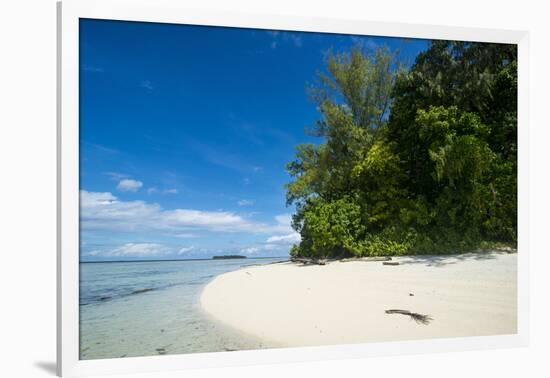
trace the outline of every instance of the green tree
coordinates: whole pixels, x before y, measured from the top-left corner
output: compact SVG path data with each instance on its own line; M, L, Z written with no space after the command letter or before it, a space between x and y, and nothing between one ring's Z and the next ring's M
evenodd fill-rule
M492 166L495 156L483 138L486 133L486 126L482 124L478 116L472 113L460 113L456 107L430 107L428 111L418 110L416 121L419 131L420 140L429 145L428 152L431 162L429 169L434 187L438 187L437 195L435 199L435 225L440 229L449 228L459 232L464 232L470 229L478 230L482 222L486 204L483 188L486 184L485 176Z
M320 73L318 85L310 88L310 94L317 104L322 116L311 133L322 138L325 143L299 145L296 149L296 159L287 165L287 169L294 180L287 185L287 203L296 205L297 211L293 218L293 225L302 235L302 255L318 250L320 241L314 241L312 236L330 235L312 231L322 229L321 224L332 227L336 223L322 217L316 207L331 208L344 198L355 203L354 211L349 213L359 217L353 222L361 222L365 228L374 224L381 229L383 221L387 221L391 212L396 213L397 202L392 199L398 190L391 186L397 183L395 169L397 156L391 156L392 151L379 141L383 139L390 107L392 89L400 66L396 62L396 56L386 49L381 49L370 55L364 53L357 47L349 53L329 54L327 61L327 73ZM338 247L328 242L327 247L332 253L354 254L356 249L349 240L360 237L360 233L353 232L346 240L346 244ZM370 196L363 195L368 188Z
M302 238L302 242L295 252L302 256L314 258L324 258L338 256L345 256L354 255L360 253L357 241L364 237L364 226L361 220L361 207L351 198L345 197L328 203L320 198L311 199L304 207L302 212L303 219L299 227Z
M431 106L456 107L462 111L477 114L483 124L488 127L488 132L484 137L494 152L502 154L503 158L515 163L517 150L517 49L515 45L478 43L447 41L433 41L431 47L426 51L418 55L414 64L410 70L401 72L396 81L393 92L394 100L388 127L389 138L396 143L402 166L408 178L404 184L408 190L417 195L434 196L436 190L424 169L430 165L429 146L420 139L416 119L418 109L427 110Z
M388 139L394 142L404 176L400 186L409 194L407 208L428 207L432 216L429 220L427 227L447 227L447 231L464 232L464 227L469 224L469 234L479 234L478 238L487 238L510 242L516 241L517 195L517 50L515 45L476 43L445 41L434 41L428 50L418 55L412 68L398 76L393 92L394 100L387 129ZM463 228L456 228L459 221L463 224ZM413 210L403 211L409 215ZM434 213L439 214L436 222Z
M348 53L328 54L326 73L320 74L318 84L309 90L322 116L310 133L321 138L320 144L297 145L295 159L286 166L293 180L287 184L287 203L297 206L292 225L301 235L302 242L293 248L292 255L316 258L413 253L439 253L477 248L487 242L515 243L517 236L517 144L516 139L517 53L514 45L434 41L428 50L419 54L410 70L404 70L386 48L369 55L356 48Z

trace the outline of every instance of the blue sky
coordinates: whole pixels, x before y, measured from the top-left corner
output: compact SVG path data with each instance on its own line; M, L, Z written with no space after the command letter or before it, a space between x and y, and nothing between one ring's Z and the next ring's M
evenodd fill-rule
M306 84L315 81L316 72L323 71L326 50L345 51L358 43L368 50L384 46L400 50L400 59L410 66L418 52L427 49L428 41L420 40L228 28L94 20L80 20L80 127L81 257L82 261L101 260L203 258L221 254L243 254L251 257L286 256L292 243L299 241L289 224L293 209L285 206L284 184L290 180L284 165L293 159L294 146L299 143L320 141L305 134L305 126L313 126L319 115L306 93Z

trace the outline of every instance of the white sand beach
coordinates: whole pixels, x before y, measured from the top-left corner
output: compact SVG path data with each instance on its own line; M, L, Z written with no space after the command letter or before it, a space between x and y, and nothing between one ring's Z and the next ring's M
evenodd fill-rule
M421 256L392 258L400 265L392 266L370 261L332 262L324 266L287 263L250 267L218 276L204 288L200 299L203 309L214 318L228 326L260 338L268 344L280 346L303 346L451 337L491 335L517 333L517 254L495 251L448 256ZM407 315L385 313L391 309L405 310L429 316L432 320L427 324L418 323Z

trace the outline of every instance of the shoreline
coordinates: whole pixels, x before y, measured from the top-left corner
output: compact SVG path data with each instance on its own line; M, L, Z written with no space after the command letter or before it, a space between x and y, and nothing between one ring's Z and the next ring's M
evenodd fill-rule
M245 266L242 262L226 260L222 261L206 260L200 261L157 262L133 264L81 264L81 287L79 302L88 304L79 306L80 332L79 355L81 360L197 353L210 353L237 350L252 350L266 347L262 340L222 324L204 312L200 304L200 298L203 287L220 274L233 271ZM252 259L246 263L265 263L274 260Z
M266 347L284 346L291 347L388 341L399 341L432 338L512 334L517 332L517 254L504 251L491 251L451 255L429 255L393 257L392 261L400 265L385 265L379 261L332 261L324 265L305 265L288 262L247 267L219 275L205 285L200 296L200 305L205 313L220 323L265 341ZM425 324L402 311L425 316L430 319Z

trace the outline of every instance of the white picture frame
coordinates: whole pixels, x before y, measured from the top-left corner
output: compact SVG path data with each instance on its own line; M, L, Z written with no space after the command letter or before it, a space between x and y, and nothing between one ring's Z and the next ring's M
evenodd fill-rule
M58 154L57 158L58 180L57 200L58 205L57 310L57 371L59 376L75 376L166 371L210 367L221 367L317 360L354 358L375 356L487 349L526 346L529 339L529 319L528 173L528 125L529 37L526 31L497 30L409 24L385 23L351 20L294 17L270 14L253 14L186 9L176 1L158 0L122 0L100 1L88 0L72 1L68 0L58 4ZM518 162L519 166L518 181L518 312L517 334L509 335L329 346L227 352L95 360L79 360L79 121L79 18L119 20L299 31L326 32L349 34L474 41L518 44Z

